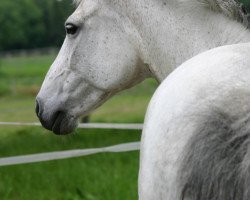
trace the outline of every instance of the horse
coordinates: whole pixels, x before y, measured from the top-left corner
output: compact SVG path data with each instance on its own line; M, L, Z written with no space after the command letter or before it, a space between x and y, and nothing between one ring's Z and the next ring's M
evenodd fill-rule
M250 100L250 43L244 43L219 47L200 54L185 62L180 66L164 80L154 94L147 111L142 137L139 185L140 200L250 200L250 194Z
M249 21L249 16L242 5L233 0L224 1L219 0L104 0L76 0L77 8L73 14L68 18L65 24L67 35L59 53L46 76L36 100L36 113L43 126L57 134L62 135L72 132L77 126L79 116L86 115L101 105L112 96L121 91L131 87L150 77L154 78L160 83L174 70L185 61L202 52L219 46L246 42L250 42Z

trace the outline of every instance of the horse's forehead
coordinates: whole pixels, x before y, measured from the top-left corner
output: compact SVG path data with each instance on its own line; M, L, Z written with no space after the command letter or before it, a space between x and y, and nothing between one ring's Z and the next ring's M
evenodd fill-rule
M76 17L80 19L86 18L87 17L97 10L99 6L98 1L99 0L78 0L74 1L78 6L76 10L73 14L72 17Z
M74 4L78 7L82 8L87 6L87 7L91 5L98 5L96 4L100 1L96 0L73 0Z

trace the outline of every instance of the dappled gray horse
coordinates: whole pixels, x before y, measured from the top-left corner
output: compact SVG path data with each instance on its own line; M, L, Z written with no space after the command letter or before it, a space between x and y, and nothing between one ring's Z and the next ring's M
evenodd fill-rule
M148 77L153 77L161 82L177 67L183 62L204 51L222 45L249 42L250 38L248 15L243 7L234 1L212 0L83 0L77 2L79 6L66 22L67 37L58 56L49 71L38 95L36 112L44 127L58 134L65 134L71 132L76 128L78 118L89 113L113 95L142 81ZM249 196L247 187L249 182L248 169L248 136L246 130L241 128L242 123L248 128L248 83L249 77L248 60L249 45L231 46L200 55L176 70L159 89L149 109L143 133L140 175L140 200L147 200L202 200L248 200ZM237 95L241 96L238 103Z

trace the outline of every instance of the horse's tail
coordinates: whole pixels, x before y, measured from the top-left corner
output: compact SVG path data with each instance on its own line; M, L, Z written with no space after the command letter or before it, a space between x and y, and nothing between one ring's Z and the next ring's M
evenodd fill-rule
M236 117L232 117L228 114L217 110L210 115L206 116L201 126L198 130L196 134L193 135L184 151L183 156L182 165L179 172L180 177L181 199L184 200L188 199L195 200L250 200L250 111L245 116L240 118Z

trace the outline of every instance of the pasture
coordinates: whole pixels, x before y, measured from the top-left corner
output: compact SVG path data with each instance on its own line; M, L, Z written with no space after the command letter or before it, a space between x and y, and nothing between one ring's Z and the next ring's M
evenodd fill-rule
M30 199L46 199L75 200L79 199L92 200L117 200L115 199L128 200L137 199L137 182L139 162L139 152L129 152L131 153L107 154L101 154L78 158L34 164L23 165L7 167L0 167L0 199L6 200L13 199L23 200ZM73 149L99 147L140 140L141 131L112 130L78 129L73 135L62 137L58 137L41 127L24 127L0 126L0 157ZM0 121L33 122L37 121L34 111L34 98L55 55L48 56L22 57L0 59ZM148 102L158 84L150 79L134 88L121 93L110 100L104 105L93 113L90 118L91 122L132 123L142 123Z

